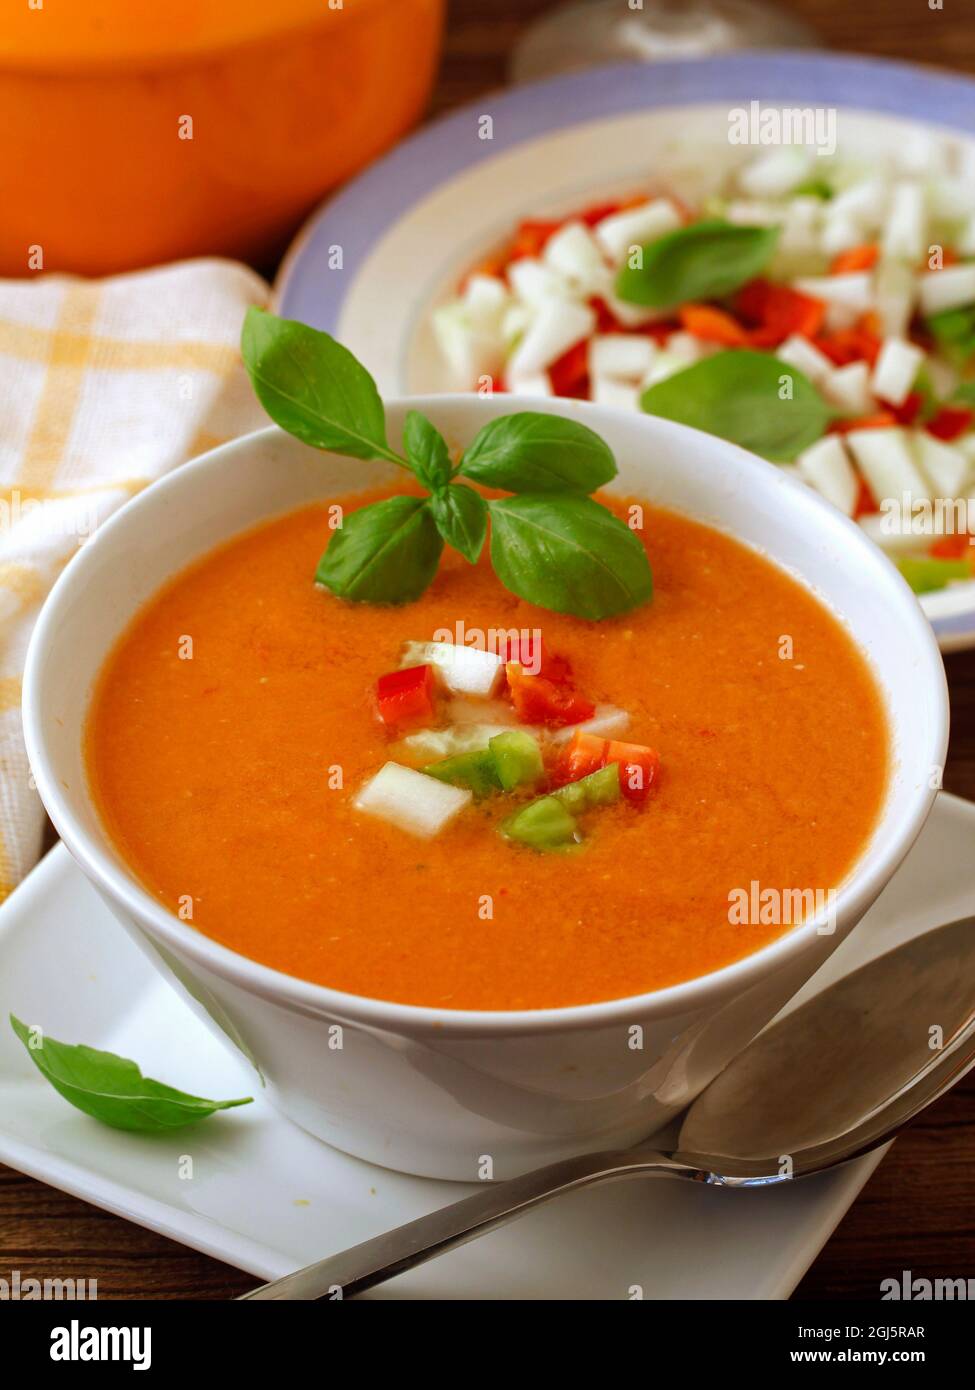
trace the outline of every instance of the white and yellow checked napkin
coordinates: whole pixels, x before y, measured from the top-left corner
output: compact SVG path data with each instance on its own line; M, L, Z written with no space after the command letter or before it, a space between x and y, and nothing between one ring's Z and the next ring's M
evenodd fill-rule
M5 898L36 861L41 849L45 816L30 777L22 735L20 699L24 660L31 630L41 604L61 570L100 522L146 485L201 451L268 422L250 389L237 349L241 323L248 304L266 304L269 289L256 274L232 261L206 259L95 281L52 275L29 281L0 281L0 898Z

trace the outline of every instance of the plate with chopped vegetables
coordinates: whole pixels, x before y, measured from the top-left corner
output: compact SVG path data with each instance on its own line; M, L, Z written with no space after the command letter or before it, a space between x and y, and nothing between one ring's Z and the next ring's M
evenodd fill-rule
M737 442L796 474L859 524L890 556L920 597L944 650L975 645L975 90L970 80L886 62L839 56L764 53L681 63L594 69L482 99L424 130L362 176L311 220L285 262L277 289L278 312L329 330L369 362L383 391L513 390L522 396L567 396L677 420Z

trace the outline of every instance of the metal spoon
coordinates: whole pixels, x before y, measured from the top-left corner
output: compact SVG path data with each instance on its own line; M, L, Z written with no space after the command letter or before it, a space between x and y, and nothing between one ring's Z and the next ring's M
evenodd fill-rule
M829 987L758 1036L699 1096L687 1111L674 1152L663 1152L644 1144L630 1149L577 1156L489 1186L469 1197L258 1288L242 1298L294 1300L347 1297L363 1291L497 1227L557 1195L597 1183L638 1176L661 1175L728 1187L768 1186L832 1168L886 1142L975 1065L975 920L974 916L939 928L877 959Z

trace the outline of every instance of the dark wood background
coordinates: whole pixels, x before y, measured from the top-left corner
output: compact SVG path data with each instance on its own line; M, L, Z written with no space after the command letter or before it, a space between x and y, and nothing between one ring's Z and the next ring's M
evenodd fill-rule
M972 1075L900 1139L798 1287L796 1299L876 1300L881 1279L908 1269L920 1277L973 1277L975 1266L975 1079ZM23 1276L97 1278L101 1298L230 1298L254 1284L251 1277L0 1166L0 1271L18 1268ZM944 10L930 10L926 0L790 0L782 6L815 25L828 47L941 65L975 74L975 5L969 0L944 0ZM504 83L508 51L525 25L553 5L551 0L451 0L443 65L431 107L434 115ZM946 662L951 691L952 737L945 786L949 790L975 801L975 654L952 655Z

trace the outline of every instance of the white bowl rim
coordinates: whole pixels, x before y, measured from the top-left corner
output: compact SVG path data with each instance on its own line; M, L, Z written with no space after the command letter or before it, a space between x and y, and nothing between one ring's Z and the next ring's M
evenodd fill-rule
M40 717L43 656L51 640L61 602L76 580L87 551L125 525L133 509L151 506L172 487L185 483L188 474L205 471L215 458L249 450L284 431L273 425L244 435L201 454L151 484L109 517L56 581L35 623L26 658L23 685L23 724L28 757L36 787L61 839L91 879L172 950L250 993L314 1016L335 1016L396 1033L445 1037L508 1037L580 1030L690 1012L739 993L787 966L813 946L817 935L815 922L787 930L765 946L711 972L662 989L579 1005L523 1010L456 1010L408 1004L353 994L291 976L246 957L184 923L152 897L133 872L120 869L80 824L48 760L45 734ZM919 658L926 662L941 694L929 761L941 767L947 745L949 708L946 676L936 638L912 591L894 567L856 525L801 482L785 480L803 493L812 509L845 529L875 564L879 554L907 600L901 607ZM919 788L916 804L884 846L874 846L877 861L866 871L856 865L838 891L837 918L860 918L891 877L918 835L937 797L937 788ZM465 392L385 399L387 409L457 407ZM763 459L725 441L718 441L759 472L780 470ZM557 403L573 413L604 415L607 408L575 400ZM513 410L539 408L536 399L505 395ZM697 437L697 430L658 419L654 422Z

